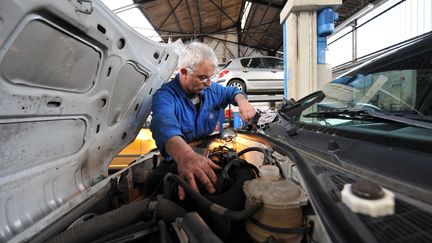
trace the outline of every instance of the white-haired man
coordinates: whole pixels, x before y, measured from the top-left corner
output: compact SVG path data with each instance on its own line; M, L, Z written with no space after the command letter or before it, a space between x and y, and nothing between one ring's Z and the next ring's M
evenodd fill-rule
M185 46L179 57L179 72L173 80L163 85L153 96L152 110L153 114L150 128L157 146L166 160L154 171L153 177L163 177L163 173L158 175L175 162L177 166L177 171L180 177L187 181L194 190L199 191L195 178L199 180L206 188L209 193L215 192L214 184L217 178L213 170L219 167L208 158L196 153L187 143L193 140L208 136L214 131L221 112L229 104L238 105L241 118L246 122L256 114L255 108L248 102L245 94L233 87L224 87L211 81L216 75L218 62L215 54L212 49L205 44L198 42L193 42ZM179 187L179 197L182 201L185 196L184 190Z

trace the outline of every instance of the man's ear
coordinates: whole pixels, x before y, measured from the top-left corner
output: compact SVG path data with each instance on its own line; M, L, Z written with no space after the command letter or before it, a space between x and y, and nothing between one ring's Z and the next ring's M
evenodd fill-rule
M180 75L180 79L183 83L184 82L187 80L187 76L188 70L185 68L181 68L179 69Z
M187 70L186 68L180 68L180 74L182 75L186 75L188 71Z

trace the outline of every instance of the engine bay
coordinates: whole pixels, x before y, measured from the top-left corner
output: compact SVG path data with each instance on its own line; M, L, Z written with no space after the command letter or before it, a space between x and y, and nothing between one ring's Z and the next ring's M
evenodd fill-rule
M261 138L246 134L236 134L228 129L228 133L218 134L191 144L196 152L208 157L222 169L215 171L218 179L215 185L216 190L214 194L207 193L204 187L199 185L200 193L196 192L181 178L176 173L176 164L172 163L167 167L163 177L149 187L146 182L156 167L162 163L164 158L156 151L142 157L120 172L112 181L112 189L104 199L63 231L51 238L49 242L130 242L146 240L153 242L309 242L312 238L312 223L311 216L313 211L308 203L307 194L301 185L300 176L296 172L295 165L289 157L274 151L268 142ZM178 186L183 186L187 197L182 202L178 198ZM94 213L99 210L103 213Z

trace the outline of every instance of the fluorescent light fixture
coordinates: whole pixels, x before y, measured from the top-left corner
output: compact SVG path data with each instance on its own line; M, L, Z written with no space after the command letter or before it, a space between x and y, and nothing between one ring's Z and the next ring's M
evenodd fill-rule
M243 30L246 23L247 19L249 15L250 10L252 3L248 1L246 1L245 4L245 6L243 14L241 20L241 29Z

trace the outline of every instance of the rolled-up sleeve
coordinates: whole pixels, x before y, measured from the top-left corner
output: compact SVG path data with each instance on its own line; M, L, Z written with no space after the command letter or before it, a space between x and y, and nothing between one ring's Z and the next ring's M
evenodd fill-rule
M158 148L162 155L166 156L165 145L168 139L174 136L179 136L183 137L181 130L180 124L175 115L175 97L167 91L163 91L159 90L154 94L152 101L152 118L150 128L154 140L155 140L157 148Z
M245 93L234 87L228 86L229 87L224 87L220 85L219 84L218 90L222 95L221 94L222 102L222 108L225 108L229 104L238 105L235 101L234 97L238 94L241 94L247 97Z

